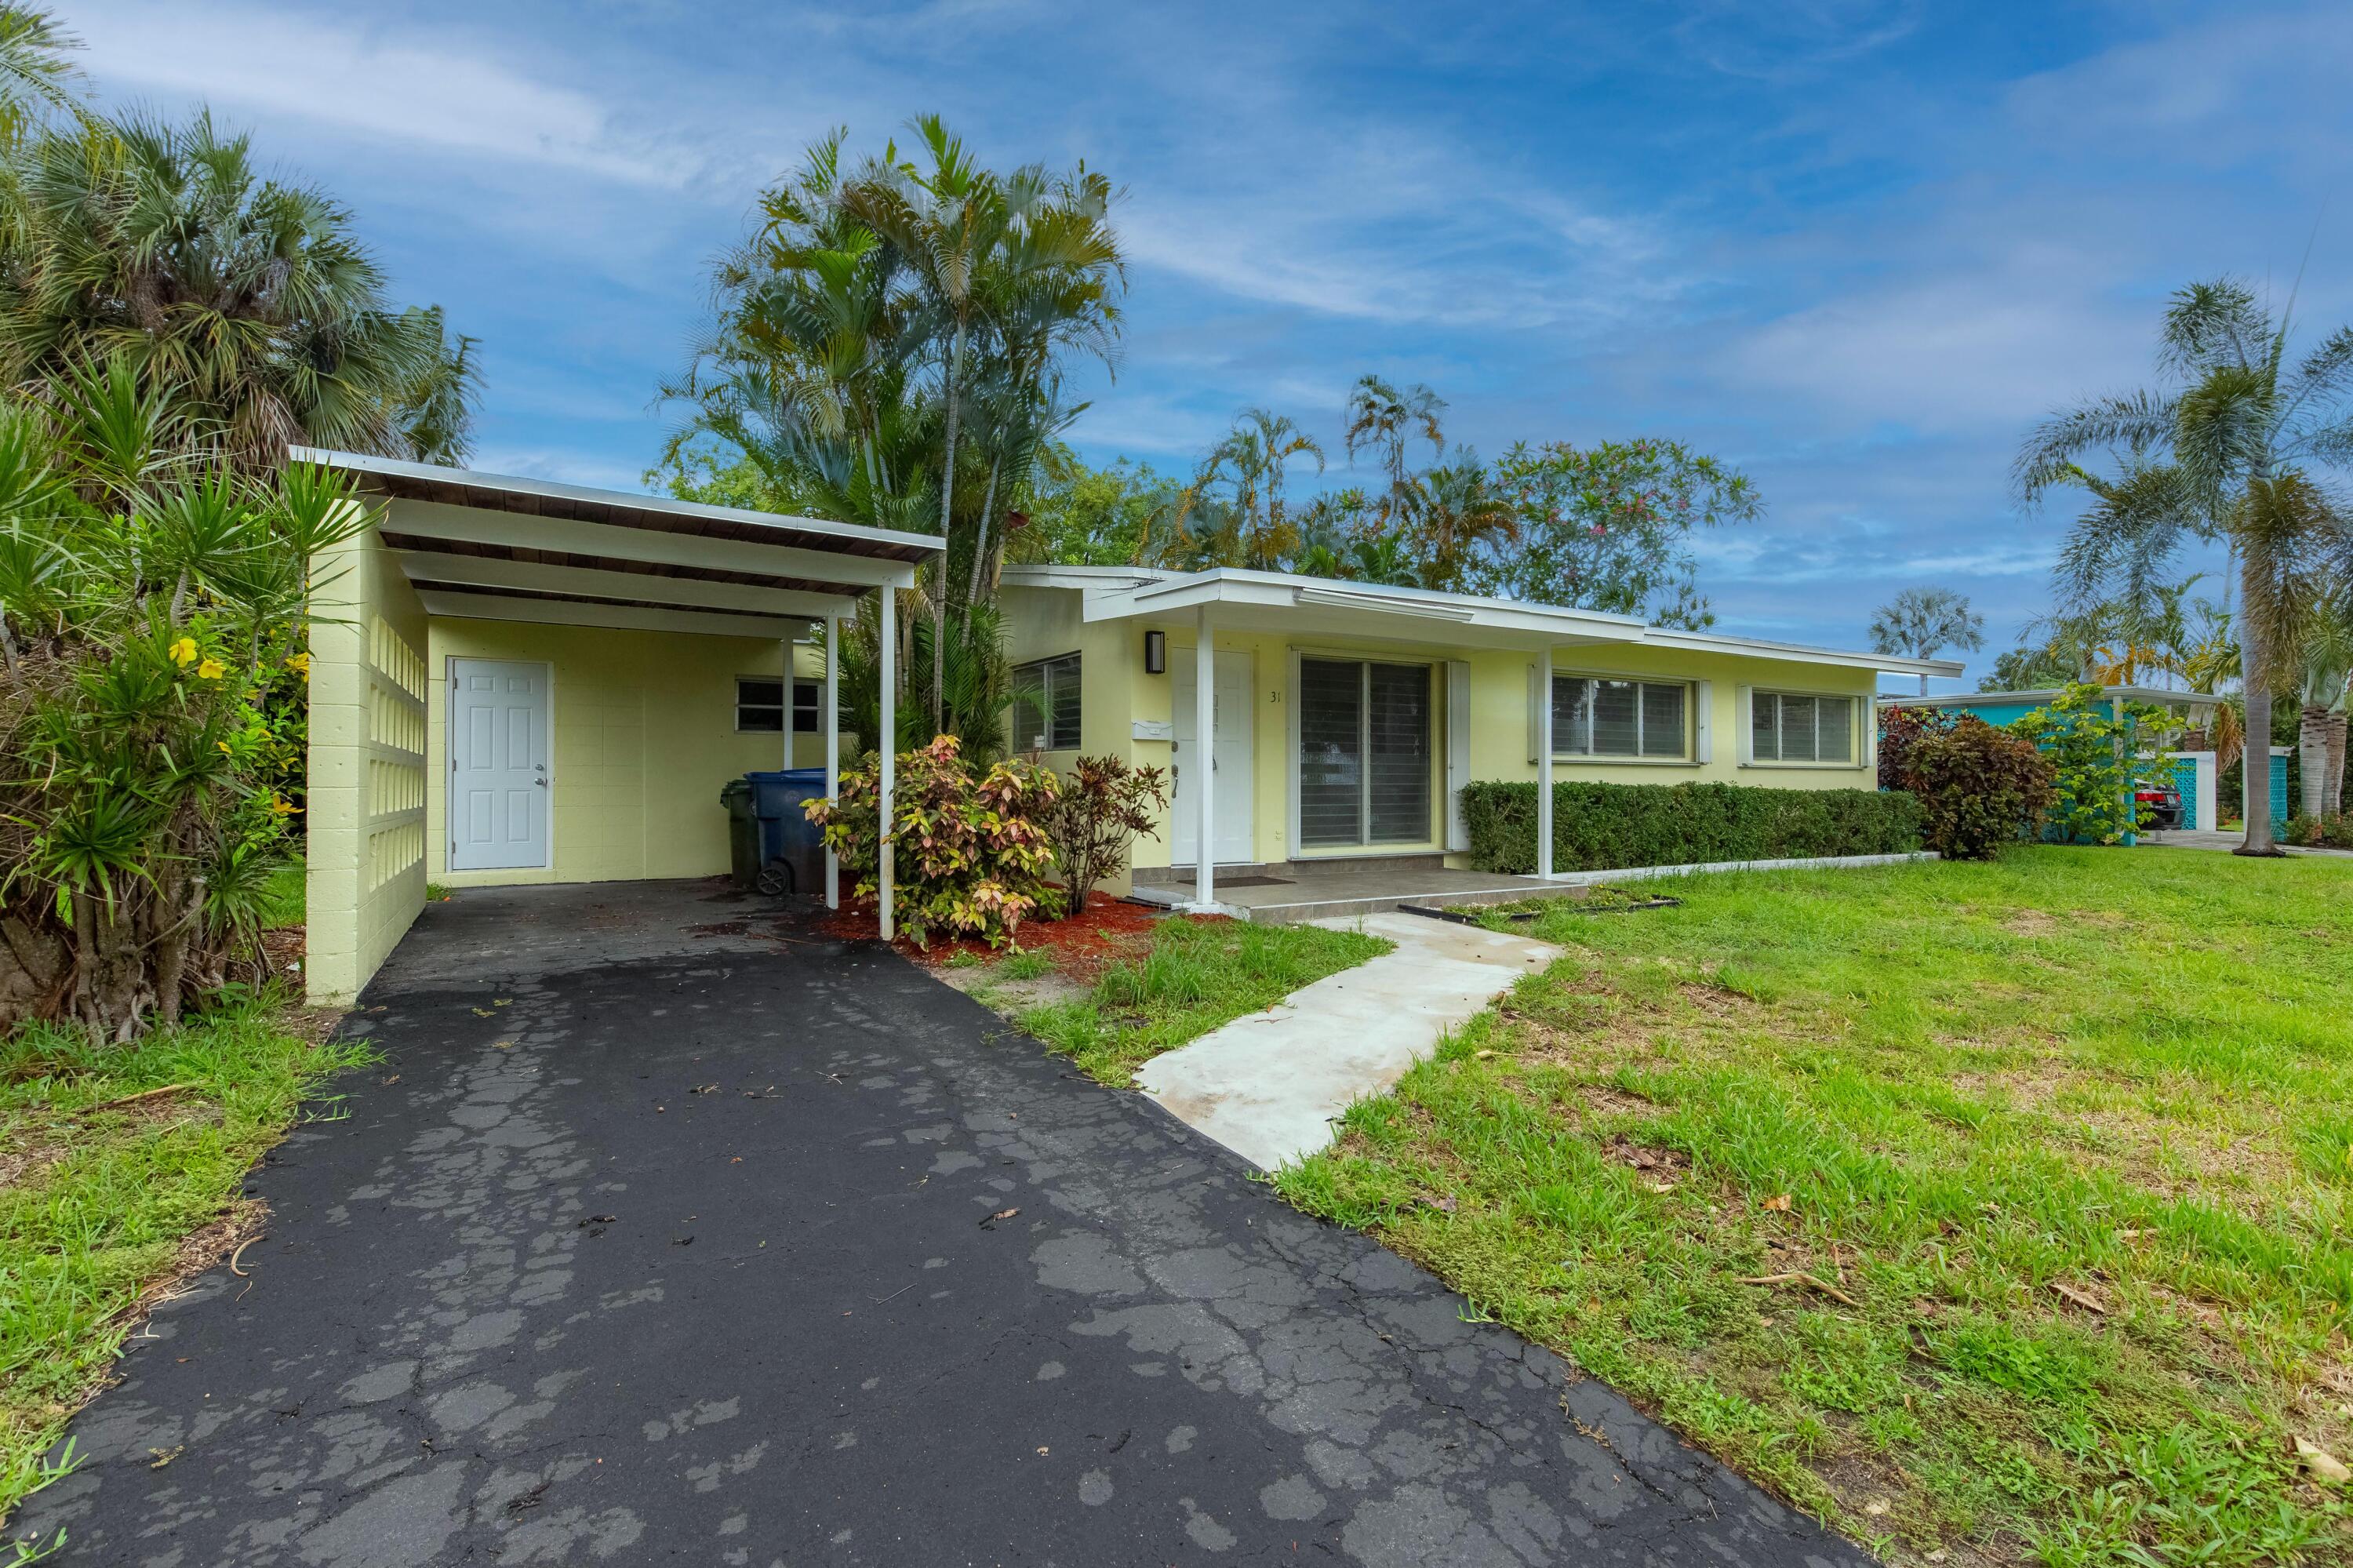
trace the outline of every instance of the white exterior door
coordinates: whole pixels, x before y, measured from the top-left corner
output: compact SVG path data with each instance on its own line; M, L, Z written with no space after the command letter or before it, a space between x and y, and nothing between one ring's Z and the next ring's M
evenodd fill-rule
M451 870L535 868L549 864L548 715L550 667L543 663L453 659L448 740L451 762L448 810Z
M1214 863L1246 863L1253 861L1252 658L1247 652L1215 652L1214 731L1211 756L1215 789ZM1170 660L1174 666L1174 760L1176 775L1173 863L1181 865L1198 864L1199 769L1194 767L1197 683L1193 659L1188 653Z

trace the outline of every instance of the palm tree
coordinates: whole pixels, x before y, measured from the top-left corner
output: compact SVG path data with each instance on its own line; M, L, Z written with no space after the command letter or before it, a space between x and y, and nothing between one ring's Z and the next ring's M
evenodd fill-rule
M2336 581L2317 595L2306 618L2297 660L2300 665L2299 787L2304 814L2316 818L2336 814L2341 789L2346 741L2348 693L2353 689L2353 585Z
M79 73L67 58L67 52L79 47L79 40L65 31L49 13L15 5L0 5L0 147L12 152L21 147L32 132L61 114L79 118L84 111L73 94Z
M0 376L24 395L37 396L71 366L122 355L147 385L166 389L186 414L192 439L220 448L247 473L277 467L290 444L304 443L406 457L462 457L475 381L470 339L450 344L438 311L391 309L380 269L354 236L350 213L319 190L259 176L248 137L222 133L205 114L181 128L136 120L109 125L89 121L36 135L14 163L8 229L0 242Z
M2340 327L2293 364L2287 355L2291 311L2275 319L2245 285L2228 279L2191 285L2172 297L2160 335L2158 365L2174 387L2098 398L2049 418L2029 436L2013 470L2021 495L2031 503L2053 485L2079 483L2078 458L2098 449L2120 451L2126 469L2164 460L2174 471L2148 503L2172 516L2154 522L2137 511L2119 520L2095 513L2079 520L2066 556L2091 567L2143 553L2142 535L2151 528L2180 537L2205 527L2228 538L2241 577L2238 612L2246 730L2257 756L2270 732L2273 694L2287 685L2316 578L2348 553L2348 528L2325 492L2306 475L2306 464L2338 466L2353 459L2353 327ZM2264 768L2246 768L2244 854L2276 854Z
M1874 613L1868 630L1873 652L1932 660L1947 648L1977 652L1984 648L1983 616L1973 611L1965 597L1945 588L1915 588L1904 589ZM1920 695L1928 694L1928 676L1920 675Z
M1240 414L1229 433L1212 449L1182 497L1174 524L1177 540L1194 541L1201 564L1282 571L1302 545L1303 535L1283 494L1289 464L1294 458L1313 457L1318 475L1324 471L1322 446L1287 417L1256 407ZM1213 524L1206 534L1193 529L1197 518Z
M1426 385L1417 384L1401 390L1374 373L1360 376L1347 397L1344 446L1352 461L1361 448L1373 448L1389 479L1392 495L1402 494L1407 483L1406 449L1416 434L1431 444L1434 457L1442 456L1446 446L1440 420L1448 405Z
M1084 165L1060 175L1031 164L1003 177L981 167L936 116L912 122L926 165L902 160L896 146L846 170L841 131L812 145L799 168L762 194L759 228L714 270L715 318L683 374L662 387L661 397L691 407L663 460L681 477L709 436L742 451L759 474L765 505L940 535L950 545L901 619L900 681L914 686L929 669L927 703L935 727L946 725L963 690L995 667L987 658L961 653L983 630L977 609L994 593L1004 514L1025 506L1070 461L1058 437L1084 407L1064 397L1061 365L1074 352L1115 359L1123 262L1109 215L1117 193ZM960 576L966 608L960 633L947 629Z
M1472 561L1484 551L1502 547L1519 535L1518 514L1510 499L1496 486L1488 469L1466 448L1455 462L1432 468L1407 481L1407 506L1403 523L1409 551L1418 562L1418 577L1422 587L1449 591L1458 588Z

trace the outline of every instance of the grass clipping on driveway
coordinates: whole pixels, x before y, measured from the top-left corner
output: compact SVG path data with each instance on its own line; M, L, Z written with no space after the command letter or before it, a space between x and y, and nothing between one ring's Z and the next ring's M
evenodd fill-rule
M1015 1009L1012 1015L1021 1027L1098 1081L1117 1087L1132 1086L1134 1067L1240 1016L1274 1005L1304 986L1388 951L1394 944L1362 933L1301 925L1261 925L1231 920L1173 916L1155 923L1140 955L1111 964L1078 996ZM999 960L999 970L1010 979L1034 978L1037 962L1025 953ZM986 986L976 993L990 1000Z
M2352 1459L2353 1165L2353 862L2254 861L2185 851L2022 850L1998 863L1693 877L1683 908L1602 916L1553 913L1530 931L1571 948L1380 1098L1352 1109L1335 1149L1281 1175L1283 1193L1305 1210L1373 1231L1522 1334L1562 1351L1752 1477L1895 1560L2166 1566L2342 1562L2353 1544L2339 1461Z
M248 1170L290 1127L304 1099L327 1077L366 1058L353 1044L321 1044L289 1025L317 1022L260 1001L247 1001L126 1047L93 1047L84 1035L26 1027L0 1039L0 1520L48 1476L42 1460L74 1411L103 1385L125 1336L153 1290L209 1264L251 1230L259 1210L237 1196Z

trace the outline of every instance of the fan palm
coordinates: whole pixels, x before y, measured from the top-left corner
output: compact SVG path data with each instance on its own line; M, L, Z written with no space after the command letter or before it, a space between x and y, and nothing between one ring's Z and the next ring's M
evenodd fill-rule
M137 120L110 125L86 122L36 136L17 159L10 194L16 209L0 261L0 376L30 396L68 366L121 355L149 386L166 388L190 418L189 431L248 472L275 468L290 445L304 443L400 456L462 458L474 379L470 340L450 344L438 312L389 308L381 271L353 234L350 213L317 189L259 177L248 137L224 134L203 114L183 127Z
M17 150L33 131L60 115L80 116L84 111L73 94L78 74L67 58L68 51L79 47L79 41L64 30L48 12L14 5L0 5L0 148Z
M2045 420L2024 443L2013 471L2022 497L2035 501L2054 485L2081 483L2080 457L2103 449L2121 452L2126 485L2152 466L2171 470L2120 514L2098 506L2077 524L2063 556L2084 577L2138 560L2162 562L2168 551L2151 543L2209 533L2228 539L2241 577L2238 617L2247 735L2258 740L2270 733L2273 695L2287 684L2317 579L2348 553L2348 528L2327 493L2308 475L2307 466L2339 467L2353 458L2353 326L2336 329L2299 360L2289 360L2289 316L2275 319L2245 285L2224 280L2191 285L2173 296L2160 334L2158 367L2178 385L2096 399ZM2247 769L2243 854L2276 854L2264 769Z

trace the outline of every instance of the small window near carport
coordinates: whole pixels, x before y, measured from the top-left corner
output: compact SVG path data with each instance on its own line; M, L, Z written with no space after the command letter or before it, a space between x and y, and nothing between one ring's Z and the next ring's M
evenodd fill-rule
M783 733L786 713L783 702L783 683L776 678L737 677L736 731L743 733ZM797 734L820 734L822 683L797 678L793 683L790 710L791 730Z
M736 710L735 727L738 732L781 733L785 730L784 683L776 678L738 677L736 683Z

